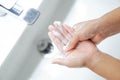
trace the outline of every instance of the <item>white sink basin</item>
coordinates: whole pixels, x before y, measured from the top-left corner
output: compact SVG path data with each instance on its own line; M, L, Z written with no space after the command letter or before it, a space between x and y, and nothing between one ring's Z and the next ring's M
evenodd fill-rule
M0 17L0 65L1 65L5 58L6 58L10 51L13 47L23 32L26 27L26 24L23 23L19 20L9 15L7 15L3 17Z
M98 0L91 1L89 0L44 0L39 7L39 12L40 10L41 14L39 18L35 24L31 26L27 26L27 27L22 35L19 39L14 47L11 51L2 65L0 69L0 80L106 80L93 72L86 68L68 68L63 66L52 64L51 63L51 58L48 58L44 57L44 55L37 50L37 45L41 39L48 39L48 34L47 36L48 28L47 30L48 25L52 24L55 20L61 21L68 24L72 26L74 24L78 22L87 20L91 19L96 18L113 9L119 6L120 4L120 2L117 0L102 1ZM120 50L114 47L119 46L120 46L119 39L120 41L120 36L119 34L115 36L105 40L99 45L98 46L101 50L107 53L112 53L109 55L113 55L115 57L120 58L120 54L113 54L116 53L120 53Z

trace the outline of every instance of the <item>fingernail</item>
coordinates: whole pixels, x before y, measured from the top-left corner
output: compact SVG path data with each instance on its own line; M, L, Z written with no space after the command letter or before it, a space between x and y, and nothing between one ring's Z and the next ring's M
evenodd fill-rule
M61 31L62 31L62 26L60 21L54 21L54 25Z
M48 28L50 31L52 27L53 29L53 27L54 26L50 25L49 24Z
M56 24L60 25L62 23L59 21L54 21L53 25L54 24Z

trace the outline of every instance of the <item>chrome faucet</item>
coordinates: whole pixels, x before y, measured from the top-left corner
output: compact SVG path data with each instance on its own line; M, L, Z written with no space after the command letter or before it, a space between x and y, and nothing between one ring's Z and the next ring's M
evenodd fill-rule
M11 13L15 15L26 22L27 24L31 24L35 23L35 22L39 16L40 14L41 13L37 10L33 8L28 8L30 9L26 10L17 2L20 0L0 0L0 8L4 9L4 12L3 11L2 9L1 16L3 16L3 12L4 14L7 13Z

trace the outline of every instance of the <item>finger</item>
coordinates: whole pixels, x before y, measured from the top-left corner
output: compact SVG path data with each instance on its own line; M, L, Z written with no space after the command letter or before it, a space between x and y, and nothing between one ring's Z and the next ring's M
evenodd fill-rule
M66 63L65 59L61 58L56 58L58 59L54 59L52 62L53 64L66 65Z
M63 28L63 34L69 42L70 38L71 39L73 31L72 33L72 30L70 34L70 30L69 32L66 28L67 26L63 24L62 26Z
M65 39L66 39L62 33L62 27L60 26L56 23L54 23L54 25L55 31L59 33L61 35L58 36L61 41ZM65 42L65 44L66 44L66 43Z
M65 38L69 35L70 35L66 29L65 29L63 25L61 25L62 27L61 33L63 34Z
M56 30L60 32L62 31L62 27L61 24L55 21L53 24Z
M64 24L62 25L58 22L54 22L54 25L57 31L58 30L65 38L68 33L69 33L67 29L63 27L66 27L64 26L69 27L68 26ZM70 28L68 28L68 29L69 29Z
M59 36L58 37L63 35L59 34L61 33L57 31L59 30L55 27L58 25L52 26L54 25L49 25L48 29L52 32L56 33L55 34L55 36Z
M66 38L62 37L62 36L59 32L55 31L52 31L52 32L54 35L55 36L65 45L67 44L68 40Z
M68 32L69 33L75 32L74 31L74 29L65 24L63 24L63 26Z
M79 39L78 35L73 35L72 39L71 39L69 43L68 41L68 43L64 48L65 51L68 51L76 47L77 43L78 43Z
M49 28L48 26L49 31L51 31L55 30L54 26L53 25L49 25Z
M63 42L65 46L69 40L66 36L68 33L63 29L62 25L60 25L54 22L54 27L55 25L54 29L55 27L55 32L53 33L59 33L59 36L57 36L61 41L62 42Z
M53 32L49 32L48 34L50 38L54 43L61 52L63 51L63 48L64 44L56 37L51 33Z
M60 38L63 36L58 32L57 31L55 27L53 25L49 25L48 29L58 38L61 40ZM62 39L63 39L63 38L62 37Z

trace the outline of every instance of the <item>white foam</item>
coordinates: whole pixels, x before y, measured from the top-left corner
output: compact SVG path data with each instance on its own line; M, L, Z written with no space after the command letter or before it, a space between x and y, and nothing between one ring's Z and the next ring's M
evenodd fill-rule
M56 31L52 31L52 32L56 37L60 37L62 35L60 33Z

